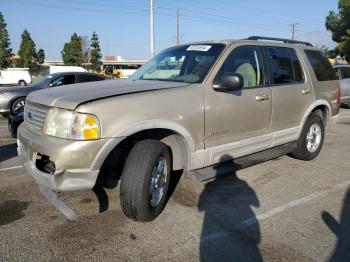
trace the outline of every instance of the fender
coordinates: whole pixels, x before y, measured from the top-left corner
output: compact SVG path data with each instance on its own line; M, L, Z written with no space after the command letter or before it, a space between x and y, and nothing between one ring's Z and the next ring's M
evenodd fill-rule
M191 154L195 152L195 145L191 135L186 128L176 122L164 119L153 119L151 120L147 120L134 123L128 126L124 129L120 130L114 134L109 138L105 138L108 140L105 144L100 150L97 155L91 167L94 171L100 169L104 161L111 151L122 141L127 137L141 131L152 129L166 129L171 130L180 135L184 138L188 152L189 159L187 160L190 162Z
M327 116L327 123L331 116L331 112L332 112L330 103L327 100L323 99L319 99L315 101L314 101L308 108L305 112L302 118L301 124L299 127L298 138L306 121L311 112L317 107L321 105L323 105L327 107L327 113L326 118Z

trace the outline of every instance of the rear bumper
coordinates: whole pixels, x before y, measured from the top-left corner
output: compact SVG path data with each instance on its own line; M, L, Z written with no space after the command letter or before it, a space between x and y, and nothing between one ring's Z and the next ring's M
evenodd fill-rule
M6 99L7 100L3 99L0 98L0 112L1 114L6 113L10 113L9 101Z
M336 123L338 119L339 115L339 113L335 115L330 117L330 118L327 124L327 129L331 129Z

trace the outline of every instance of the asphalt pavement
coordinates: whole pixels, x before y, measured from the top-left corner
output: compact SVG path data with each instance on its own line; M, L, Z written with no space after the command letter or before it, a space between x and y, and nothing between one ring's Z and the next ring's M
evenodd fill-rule
M327 131L324 146L318 158L308 163L285 156L215 179L204 182L192 181L180 178L181 174L173 174L180 179L164 211L156 220L146 223L139 223L127 219L121 211L119 203L119 188L108 190L110 209L100 215L98 200L93 192L62 193L61 197L80 215L76 221L69 221L43 198L33 180L24 171L19 162L16 151L16 140L9 137L5 118L0 117L0 261L183 261L350 261L350 110L342 109L340 117L333 129Z

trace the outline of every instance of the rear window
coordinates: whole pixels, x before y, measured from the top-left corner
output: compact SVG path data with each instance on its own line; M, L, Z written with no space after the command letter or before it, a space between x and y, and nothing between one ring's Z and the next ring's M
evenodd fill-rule
M266 49L267 51L268 61L271 73L271 80L272 84L277 84L277 85L294 83L301 82L304 80L303 72L300 63L294 50L290 48L278 47L267 47Z
M82 74L78 75L79 82L87 82L98 81L103 80L105 79L100 76L96 75L85 74Z
M325 54L319 51L315 50L305 50L305 53L314 71L318 81L326 81L337 80L337 77L335 71L331 65L328 59Z

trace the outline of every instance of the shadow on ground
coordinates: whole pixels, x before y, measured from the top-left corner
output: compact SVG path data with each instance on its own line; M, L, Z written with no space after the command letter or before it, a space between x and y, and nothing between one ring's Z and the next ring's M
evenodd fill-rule
M9 224L24 217L26 215L22 212L27 209L29 205L29 202L20 201L14 200L9 200L0 204L0 226Z
M258 247L261 238L260 233L260 227L251 206L259 207L259 200L254 190L245 181L240 179L236 175L234 171L226 175L218 177L206 183L204 188L201 192L197 192L193 189L199 186L193 181L181 181L172 198L173 200L182 205L190 207L197 207L200 211L204 212L204 217L200 239L200 261L262 261L262 256ZM248 225L242 222L248 220L252 223ZM219 168L215 168L215 172L219 174ZM231 160L231 165L234 165L233 160Z
M335 262L350 261L350 187L346 193L343 203L343 206L339 222L329 213L327 211L323 211L321 215L324 222L335 235L337 237L337 241L336 246L329 259L329 261Z
M13 158L17 156L17 147L16 143L11 143L13 144L4 145L0 146L0 162L3 162L9 159Z

